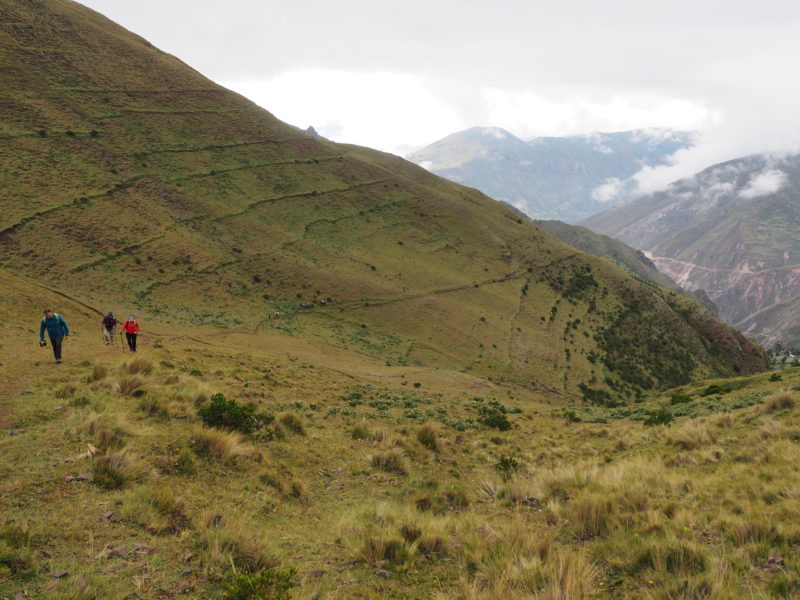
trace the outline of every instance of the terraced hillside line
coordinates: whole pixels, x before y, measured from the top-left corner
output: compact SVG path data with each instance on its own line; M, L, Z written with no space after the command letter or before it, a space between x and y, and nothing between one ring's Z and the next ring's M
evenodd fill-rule
M295 159L289 159L277 161L271 161L260 163L256 163L234 167L217 169L213 169L209 171L191 174L179 177L167 179L168 182L186 181L197 178L212 177L219 175L246 170L283 165L306 164L310 162L323 162L338 160L339 156L325 156L321 157L315 157L307 159L305 163L299 162Z
M106 191L83 195L68 202L38 211L22 218L17 222L0 230L0 237L13 233L17 229L31 221L74 206L75 201L81 199L92 200L107 197L128 188L136 182L148 179L171 184L198 178L211 177L228 173L250 169L274 166L298 164L296 160L283 160L247 165L225 169L215 169L167 179L161 179L156 176L145 174L137 175L121 181ZM350 188L336 189L316 192L322 194L343 191L377 183L384 183L386 179L372 182L366 182ZM312 195L314 191L306 193L302 193L263 200L262 202L268 202L306 195ZM339 160L339 156L331 156L327 157L314 157L318 162ZM228 215L223 215L217 218L223 218L229 216L234 216L242 213L232 213Z
M74 206L76 201L83 199L90 201L94 199L104 198L115 193L128 188L133 184L139 181L154 177L146 174L140 174L122 181L105 191L81 196L63 204L58 205L42 210L21 218L18 222L6 227L0 231L0 240L31 221Z
M240 216L261 205L268 204L291 199L325 195L335 193L343 193L387 182L389 179L369 181L342 188L337 188L326 190L315 190L308 192L301 192L270 198L259 200L248 205L240 211L217 216L208 221L213 222L233 217Z
M255 140L226 144L213 144L202 146L187 148L168 148L138 151L120 155L127 158L139 158L158 154L181 153L189 153L213 150L224 150L236 148L270 144L275 145L283 145L297 140L297 138L284 138L286 139L273 140L269 139ZM39 135L33 132L33 136Z

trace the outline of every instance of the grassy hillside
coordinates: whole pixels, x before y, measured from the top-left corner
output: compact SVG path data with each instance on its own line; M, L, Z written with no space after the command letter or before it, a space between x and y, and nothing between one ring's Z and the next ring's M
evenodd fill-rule
M66 362L56 370L31 340L36 322L25 318L52 296L48 291L4 274L2 281L21 301L0 305L2 322L25 322L4 336L0 462L0 597L72 600L187 597L229 600L240 598L346 599L359 598L562 599L617 598L791 598L800 593L798 471L798 369L686 386L628 408L554 402L521 385L499 384L442 369L388 367L377 362L347 360L302 346L261 349L245 341L247 335L194 337L146 332L139 358L97 344L96 315L65 299L63 305L77 334L65 345ZM17 360L37 350L41 360Z
M595 231L613 236L647 252L661 270L690 290L704 289L720 308L720 316L761 343L772 345L779 341L793 347L800 341L796 324L798 315L797 293L800 283L797 271L800 243L797 197L800 192L800 160L796 155L779 158L753 156L713 166L690 178L674 183L670 188L587 220L586 225Z
M624 400L648 389L708 376L764 369L763 354L738 334L710 323L693 306L631 278L610 265L574 251L483 194L442 180L396 157L310 138L244 99L221 88L139 38L74 3L52 0L40 3L6 2L0 33L7 78L2 94L4 189L11 191L0 225L0 263L7 271L41 281L101 309L113 304L167 326L222 327L260 333L255 340L287 336L365 355L391 365L436 366L533 385L557 394L578 395L587 385ZM658 315L664 329L641 326Z

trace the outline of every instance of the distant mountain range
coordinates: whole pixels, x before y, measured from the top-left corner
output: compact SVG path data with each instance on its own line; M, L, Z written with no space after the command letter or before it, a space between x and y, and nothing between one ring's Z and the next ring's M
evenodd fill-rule
M800 345L800 213L800 155L780 157L751 156L715 165L692 177L674 183L668 189L587 219L584 224L594 231L615 237L647 252L659 269L690 290L704 289L719 307L721 317L761 343L771 346L779 341L794 346Z
M524 141L503 129L492 127L475 127L448 136L412 154L408 158L435 173L456 182L476 188L497 199L504 200L535 219L555 219L573 223L606 209L611 201L617 205L637 198L637 186L632 178L642 167L666 164L669 156L678 150L693 145L692 133L652 129L562 137L542 137Z

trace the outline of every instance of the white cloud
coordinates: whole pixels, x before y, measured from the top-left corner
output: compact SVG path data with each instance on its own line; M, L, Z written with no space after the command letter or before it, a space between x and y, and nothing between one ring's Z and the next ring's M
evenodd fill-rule
M738 194L741 198L749 199L770 194L779 191L785 184L787 180L787 174L781 170L775 169L770 169L763 171L752 177L746 186Z
M624 182L617 178L608 178L603 184L593 189L591 194L593 199L602 202L610 202L617 198L620 193L624 188Z
M321 135L334 141L358 144L400 154L464 127L454 111L439 100L419 77L389 72L364 73L347 71L300 70L286 73L269 80L250 80L222 82L225 86L246 96L284 121L303 128L313 125Z
M521 137L556 136L582 134L593 131L615 131L645 128L668 128L691 130L703 127L717 118L714 111L699 103L688 100L655 94L606 94L596 89L593 93L587 89L585 96L570 96L568 92L547 96L532 91L489 88L482 91L489 122L510 130Z
M715 163L746 154L800 150L800 82L792 76L800 50L800 3L783 0L762 0L758 3L723 0L644 2L640 0L565 0L561 2L430 0L310 0L278 3L255 0L137 0L82 0L217 81L228 82L286 121L302 126L312 124L332 139L360 143L398 152L433 141L455 131L478 125L502 127L522 138L651 127L694 128L704 133L695 149L679 152L668 167L643 169L637 178L643 191L651 191Z

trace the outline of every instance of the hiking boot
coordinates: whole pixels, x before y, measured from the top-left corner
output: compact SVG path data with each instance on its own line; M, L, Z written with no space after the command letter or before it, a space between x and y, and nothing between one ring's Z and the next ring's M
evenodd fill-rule
M60 363L63 361L60 359L56 359L55 363L56 361L56 363Z

